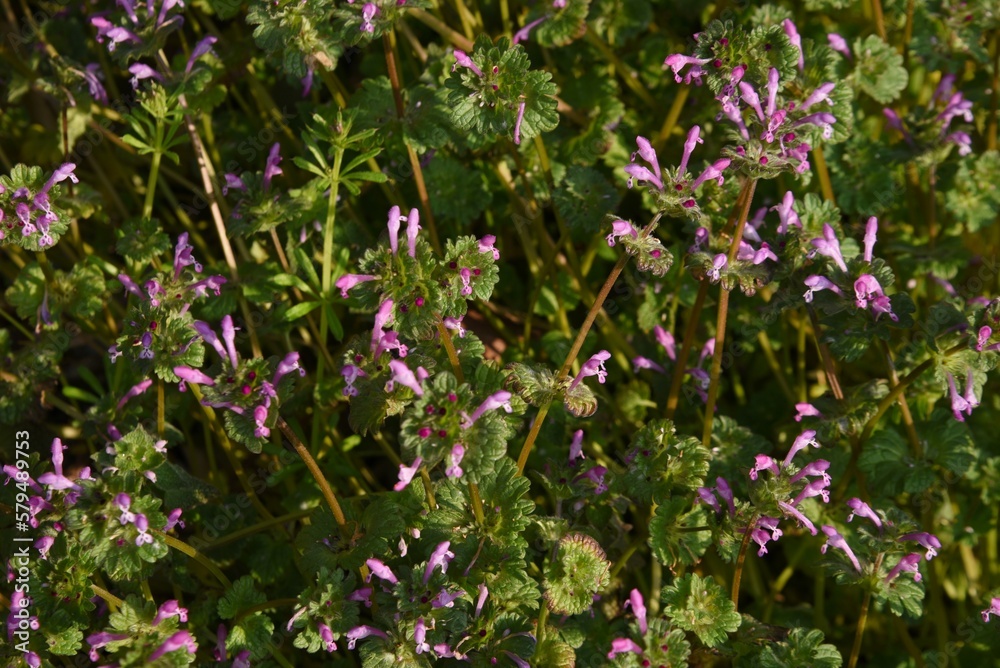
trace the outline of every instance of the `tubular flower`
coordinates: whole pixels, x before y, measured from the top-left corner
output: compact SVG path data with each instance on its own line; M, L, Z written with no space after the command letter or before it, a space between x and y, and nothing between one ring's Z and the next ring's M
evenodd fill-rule
M806 430L799 435L795 440L783 463L783 466L788 466L796 454L810 445L815 448L819 448L820 444L815 440L816 434L816 430Z
M797 403L795 406L797 412L795 416L795 422L801 422L804 417L823 417L821 412L810 403Z
M913 572L915 582L921 581L922 577L919 571L919 563L922 557L919 553L911 553L901 558L897 565L886 575L885 582L889 583L898 576L901 572L908 571Z
M883 526L882 522L878 515L864 502L859 498L853 498L847 501L847 506L851 509L851 513L847 516L847 522L851 522L855 515L866 518L872 521L881 532Z
M991 615L1000 616L1000 597L995 597L991 599L991 603L989 608L985 609L981 612L984 622L988 623Z
M399 464L399 470L398 481L394 486L394 491L400 491L409 485L422 463L422 457L417 457L414 461L412 466L407 467L405 464Z
M779 235L783 235L787 233L789 226L802 227L801 221L797 213L794 208L794 194L790 191L786 191L780 204L771 207L770 211L777 211L780 221L777 231Z
M864 238L864 261L869 263L872 261L873 249L877 240L878 222L877 218L873 216L868 219L866 226L866 232Z
M453 52L457 63L453 66L452 71L454 71L456 66L462 66L471 69L477 76L482 77L483 73L481 70L464 51L456 49Z
M819 476L827 487L831 482L831 477L826 472L830 465L829 461L820 459L809 463L805 466L797 473L791 477L790 482L797 482L802 479L809 476Z
M575 432L570 446L569 459L569 464L573 465L576 459L584 459L586 458L582 451L584 435L584 431L581 429Z
M832 226L825 222L823 229L823 238L815 238L810 241L815 250L812 252L831 258L843 272L847 273L847 267L842 255L838 239Z
M640 369L650 369L661 373L665 373L665 369L654 361L648 358L641 356L637 356L632 360L633 366L633 372L637 374Z
M701 78L705 73L702 66L711 62L710 58L701 59L680 54L671 54L664 60L664 67L670 67L674 73L674 78L677 83L682 83L689 84L693 81L697 85L701 85ZM681 70L689 65L691 67L683 78L681 76Z
M799 53L798 66L800 71L804 70L804 55L803 55L801 38L794 23L791 19L786 19L782 22L782 26L791 43L797 48Z
M712 508L716 513L721 512L721 507L716 497L711 488L703 487L699 487L696 491L699 497L694 501L697 503L699 502L704 503Z
M602 350L592 356L588 361L583 364L579 373L574 379L570 385L569 390L574 388L586 377L597 375L599 383L604 383L607 375L605 363L611 356L610 352Z
M672 333L666 330L657 324L653 330L656 340L663 348L669 359L676 361L676 345L675 338Z
M835 33L831 33L827 35L829 45L832 49L841 53L850 60L852 57L851 51L845 39L840 35Z
M612 641L612 648L607 657L610 659L614 658L617 654L631 652L642 655L643 651L639 645L629 638L617 638Z
M827 550L831 546L844 552L859 574L862 569L859 561L842 535L838 533L835 527L828 525L822 525L821 529L827 536L827 540L821 548L821 553L825 554Z
M495 393L482 402L479 407L475 410L471 416L463 414L463 420L461 424L463 429L468 429L486 412L502 407L509 414L513 410L510 403L511 393L507 391L500 391Z
M927 550L925 554L926 560L929 561L935 557L942 546L938 538L931 534L924 532L917 532L904 535L899 537L899 541L915 541Z
M707 275L710 280L714 283L719 281L721 278L721 271L725 269L728 263L728 259L726 255L721 253L714 256L711 269L708 270Z
M423 584L426 585L429 581L434 571L437 567L441 568L442 573L446 573L448 564L454 559L455 554L449 550L450 546L450 541L445 541L437 545L430 558L423 574Z
M828 487L830 478L826 478L821 478L810 481L795 498L791 503L795 506L806 498L818 496L822 498L824 503L828 503L830 497Z
M778 505L781 510L798 521L803 526L809 530L812 535L816 535L817 531L812 522L800 511L793 505L783 501L779 501Z
M755 458L755 464L749 474L750 480L757 480L759 471L770 470L772 474L776 476L780 475L780 471L776 462L770 457L759 453Z
M717 477L715 489L719 497L720 497L726 502L730 517L735 516L735 512L734 495L727 481L721 477Z
M348 639L348 649L353 650L357 641L372 636L376 636L385 639L389 638L384 632L377 628L367 625L360 625L347 631L346 636Z
M965 418L964 415L971 415L972 411L979 401L975 399L973 383L974 379L971 369L970 369L967 376L966 396L960 395L955 385L954 377L948 371L946 374L950 392L951 406L955 419L964 423Z
M629 222L622 220L617 220L612 223L612 232L605 238L610 248L616 246L616 239L625 236L630 236L634 239L638 237L638 233L633 226Z
M831 281L822 276L816 275L811 275L804 280L804 283L809 289L802 295L807 304L812 302L814 293L823 290L830 290L839 295L843 294L839 287Z
M396 382L410 389L419 397L423 396L423 390L417 377L409 368L405 363L399 360L393 360L389 362L389 367L392 373L392 377L386 384L386 392L393 392ZM420 366L418 373L423 369Z
M398 580L390 568L378 559L370 558L365 562L370 572L365 582L370 582L373 576L377 577L393 585L398 584Z
M630 593L630 597L628 605L630 605L636 617L641 634L645 634L648 628L647 619L647 612L641 592L637 589L633 589Z

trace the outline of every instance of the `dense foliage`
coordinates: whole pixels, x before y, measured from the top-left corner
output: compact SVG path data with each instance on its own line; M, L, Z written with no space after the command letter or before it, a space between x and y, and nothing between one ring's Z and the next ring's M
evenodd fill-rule
M834 0L716 4L658 0L89 0L78 2L3 0L3 113L0 117L0 417L4 471L0 505L8 665L223 666L739 666L782 667L999 665L1000 398L995 375L1000 346L998 91L1000 87L1000 7L985 0Z

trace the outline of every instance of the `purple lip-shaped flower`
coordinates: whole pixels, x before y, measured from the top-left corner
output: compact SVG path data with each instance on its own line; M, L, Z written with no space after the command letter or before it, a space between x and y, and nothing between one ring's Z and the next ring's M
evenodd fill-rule
M689 130L684 146L684 150L681 161L678 166L678 173L681 177L685 174L690 157L697 144L705 142L700 137L700 126L696 125Z
M197 643L188 631L178 631L160 645L158 649L149 656L148 661L151 662L155 661L165 654L184 648L189 653L194 655L197 651Z
M795 416L795 422L801 422L804 417L823 417L819 410L814 407L811 403L797 403L795 406L797 412Z
M755 464L749 474L750 480L757 480L759 471L769 470L775 476L780 475L780 470L776 462L771 457L761 454L755 455Z
M410 389L419 397L423 396L423 390L417 377L408 367L405 363L399 360L393 360L389 362L389 367L392 373L391 380L386 383L386 392L392 392L394 388L394 384L398 383Z
M283 173L279 166L278 166L282 159L280 155L280 143L275 143L271 148L265 164L265 168L263 178L263 188L265 192L269 191L272 178Z
M721 477L717 477L715 489L719 497L720 497L726 502L730 516L735 516L734 495L727 481Z
M759 120L763 122L765 118L764 112L761 106L759 97L756 91L752 85L745 81L739 83L739 89L741 93L741 99L755 111Z
M445 475L450 478L458 478L462 476L464 472L460 465L466 451L464 446L460 443L455 443L451 451L448 456L449 465L445 468Z
M372 558L366 560L366 564L370 571L369 575L365 582L370 582L373 575L394 585L398 584L398 580L390 568L378 559Z
M663 184L661 180L651 172L648 168L636 163L630 163L623 170L630 175L628 182L628 187L632 188L633 179L641 183L646 182L654 184L658 189L663 190Z
M572 390L586 377L597 375L599 383L604 383L607 375L607 371L604 363L612 356L608 351L602 350L592 356L588 361L583 364L579 373L571 383L568 389Z
M446 573L448 564L454 559L455 554L449 550L450 546L450 541L445 541L437 545L430 558L424 572L423 579L423 584L426 585L429 581L435 569L440 566L442 573Z
M582 451L584 435L584 431L581 429L575 432L570 446L569 457L569 464L573 465L576 459L584 459L586 458Z
M971 415L973 408L979 403L974 394L974 377L970 368L967 375L966 395L964 397L958 393L953 376L948 371L946 374L950 392L951 406L955 419L959 421L964 421L963 413L966 415Z
M671 54L664 60L664 66L673 69L675 82L689 84L693 81L699 85L704 74L702 66L712 61L709 58L701 59L680 54ZM680 74L682 69L687 66L692 66L683 79Z
M847 272L847 267L842 256L840 246L833 227L826 222L823 227L823 238L815 238L810 241L811 245L815 248L816 253L823 255L832 259L842 271Z
M629 222L622 220L617 220L612 223L612 232L605 238L610 248L616 246L616 239L625 236L630 236L633 238L638 238L638 233L633 226Z
M721 506L711 488L703 487L699 487L696 491L698 498L694 501L704 503L712 508L716 513L721 512Z
M847 516L847 522L851 522L854 516L864 517L872 521L880 531L883 527L882 521L877 514L873 511L871 507L859 498L853 498L847 501L847 506L851 509L851 513Z
M814 293L820 291L828 289L839 295L842 293L839 287L831 281L822 276L816 275L811 275L804 280L805 285L809 288L803 296L807 304L812 302Z
M926 560L929 561L937 555L937 550L941 549L942 546L939 540L931 534L924 532L917 532L904 535L899 537L899 541L915 541L927 550L926 555Z
M830 94L834 89L836 85L830 81L819 86L802 104L798 109L803 112L813 105L824 101L832 106L833 102L830 98Z
M387 226L389 234L390 249L393 255L396 255L398 251L398 239L401 222L404 218L399 207L394 205L389 210Z
M478 618L485 603L488 593L488 589L485 583L480 583L478 586L479 593L476 604L474 617Z
M411 208L409 213L406 219L408 224L406 232L408 245L408 256L415 259L417 237L418 233L421 228L419 224L419 211L415 208Z
M979 352L983 352L984 348L994 333L990 326L984 326L979 329L977 336L977 342L974 348Z
M192 53L187 62L184 73L189 75L196 61L202 56L208 53L212 52L212 47L217 41L217 37L210 35L204 38L197 43L192 51Z
M990 607L981 612L984 622L988 623L991 615L1000 616L1000 597L993 597L991 601Z
M800 511L792 505L783 501L779 501L778 505L781 510L795 519L803 526L807 528L813 536L818 532L812 522Z
M724 177L722 172L730 165L731 160L726 157L715 162L706 168L702 174L691 184L691 191L695 190L705 181L715 179L720 187L724 182Z
M508 413L512 413L512 408L510 404L511 393L507 391L498 391L484 400L471 416L463 415L463 420L460 426L464 429L469 429L485 412L502 407Z
M721 277L721 271L727 267L728 259L726 255L721 253L714 256L712 264L712 268L708 270L707 275L710 280L714 283L719 281Z
M802 49L801 37L799 34L795 25L791 19L786 19L782 22L782 26L791 43L797 48L799 53L798 66L800 71L804 70L804 57Z
M637 356L632 359L634 373L638 373L642 369L650 369L661 373L665 373L665 369L654 361L648 358L641 356Z
M642 648L632 640L628 638L617 638L612 641L612 648L607 657L612 660L616 654L631 652L641 655L643 654Z
M821 553L826 553L828 547L832 547L842 550L847 556L855 568L859 573L862 571L860 563L847 542L836 530L835 527L828 525L822 525L821 529L828 537L826 542L821 548Z
M796 454L810 445L815 448L819 448L820 444L815 440L816 434L816 430L806 430L799 435L795 440L783 463L784 466L788 466Z
M519 44L520 42L528 40L531 32L535 27L549 18L547 15L545 15L527 24L515 33L513 37L513 44Z
M629 601L627 605L631 606L639 625L640 632L644 635L647 631L648 626L647 621L647 612L641 592L637 589L633 589L630 593Z
M180 622L188 622L188 610L180 606L177 600L168 600L160 606L154 619L151 625L155 626L167 618L178 617Z
M653 330L657 342L663 347L668 358L672 360L676 360L676 343L673 334L660 326L656 325Z
M344 299L348 297L348 292L359 283L375 280L379 277L371 275L353 274L346 274L338 278L334 286L341 290L341 295Z
M399 465L399 470L398 481L394 486L394 491L400 491L409 485L423 461L421 457L417 457L414 461L412 466L407 467L404 463Z
M389 638L385 633L377 628L367 625L362 625L350 629L346 634L348 641L348 649L353 650L357 641L371 636L376 636L385 639Z
M369 2L364 4L362 11L362 24L360 28L361 32L374 33L374 25L373 21L374 17L380 13L378 6L371 2Z
M872 260L873 249L877 240L878 222L877 218L873 216L868 219L866 226L866 232L864 238L864 261L870 263Z
M901 558L899 562L888 574L885 579L885 583L889 583L903 571L909 571L914 573L914 581L919 582L922 578L919 569L919 563L922 557L919 553L912 553Z
M793 506L797 505L806 498L818 496L822 498L824 503L828 503L830 496L827 488L830 483L829 476L828 477L815 479L808 483L792 502Z
M835 33L831 33L827 35L829 45L832 49L841 53L850 60L852 57L851 51L845 39L840 35Z
M480 69L465 52L457 49L456 48L453 52L456 59L456 66L466 67L472 70L477 76L482 77L483 73ZM453 72L455 68L453 65Z
M392 314L394 303L392 299L386 299L380 306L375 315L371 342L370 347L373 352L379 348L383 334L384 327L392 320Z

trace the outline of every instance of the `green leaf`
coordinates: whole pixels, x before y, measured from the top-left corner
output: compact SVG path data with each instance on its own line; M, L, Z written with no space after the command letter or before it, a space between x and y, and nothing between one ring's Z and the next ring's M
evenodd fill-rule
M898 97L908 82L908 73L904 67L902 57L894 47L888 44L875 34L865 38L855 40L852 51L856 59L856 63L852 78L854 85L861 91L867 94L880 104L889 104Z
M307 301L291 306L284 314L282 319L286 322L291 322L303 317L322 305L322 302L318 301Z
M662 564L674 570L679 564L692 565L698 562L712 543L712 531L707 529L708 515L704 505L699 505L689 512L685 512L691 502L685 498L676 498L657 506L650 524L648 542L654 557ZM706 527L706 530L691 530L698 527Z
M835 645L823 643L824 635L817 629L794 628L785 640L767 645L756 658L755 666L762 668L798 668L802 666L808 666L816 668L839 668L842 664L842 658Z
M581 613L591 608L594 594L607 586L610 580L610 563L597 541L585 534L575 533L566 536L560 540L556 554L546 566L544 586L546 600L550 610L558 614L572 615Z
M593 168L574 165L570 165L563 180L558 185L553 194L553 202L557 212L562 216L573 231L578 233L579 238L589 237L597 233L605 216L614 212L621 201L621 193L604 176L601 172Z
M676 626L696 634L701 642L710 647L716 647L725 642L728 634L736 631L741 623L741 618L725 590L715 582L711 576L703 579L698 574L690 573L681 577L672 585L665 587L662 592L663 612Z
M945 206L954 219L964 224L964 228L970 233L974 233L995 222L1000 205L1000 192L995 186L1000 174L1000 151L986 151L979 155L971 155L962 159L955 177L953 186L945 191ZM957 233L962 228L956 226L943 228L949 233Z

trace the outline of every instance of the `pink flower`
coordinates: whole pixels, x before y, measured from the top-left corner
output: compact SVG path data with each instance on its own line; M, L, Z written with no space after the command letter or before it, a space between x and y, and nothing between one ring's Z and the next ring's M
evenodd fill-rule
M830 33L828 36L828 43L832 49L841 53L850 60L852 56L851 51L845 39L841 35L834 33Z
M185 631L178 631L160 645L154 653L149 656L148 661L151 662L155 661L165 654L181 649L185 649L189 654L195 654L197 650L197 644L189 632Z
M350 274L346 274L337 279L335 286L341 290L341 295L344 299L348 297L348 292L359 283L375 280L379 277L371 275Z
M665 369L654 361L648 358L641 356L637 356L632 359L634 373L638 373L642 369L650 369L661 373L665 373Z
M569 457L569 464L573 465L576 459L584 459L586 458L582 451L584 432L582 429L575 432L570 446Z
M407 217L407 231L406 229L408 248L408 254L411 258L415 258L416 250L417 235L420 229L419 222L419 211L412 207Z
M831 281L822 276L816 275L811 275L804 280L805 285L809 288L803 296L807 304L812 302L814 293L820 291L828 289L839 295L843 294L839 287Z
M272 178L283 173L279 166L278 166L282 159L280 155L280 143L275 143L270 150L268 157L265 164L265 168L263 176L263 188L265 192L269 191Z
M612 641L612 649L607 655L609 659L614 658L616 654L622 653L631 652L641 655L643 652L642 648L632 640L628 638L617 638Z
M783 466L788 466L796 454L810 445L815 448L819 448L820 444L815 440L816 430L806 430L799 435L795 440L783 463Z
M807 528L813 536L818 532L812 522L800 511L792 505L783 501L779 501L778 505L781 510L795 519L803 526Z
M450 541L445 541L437 545L430 558L424 572L423 579L423 584L426 585L429 581L435 569L440 566L442 573L446 573L448 564L454 559L455 554L449 550L450 545Z
M877 239L878 223L877 218L873 216L868 219L866 227L866 232L864 238L864 261L870 263L872 260L873 249Z
M381 561L375 558L366 559L366 565L370 571L369 575L366 579L366 582L370 582L373 576L377 577L388 582L393 585L398 584L398 580L390 568Z
M836 234L832 226L825 222L823 229L823 238L815 238L810 241L811 245L815 248L814 252L832 259L842 271L847 272L847 267L844 261Z
M398 251L398 238L401 222L404 218L401 214L400 208L394 205L389 210L387 227L388 227L390 247L393 255L396 255Z
M814 104L825 101L832 106L833 102L830 98L830 93L835 89L835 84L830 81L819 86L802 104L799 108L799 111L805 111Z
M718 282L721 277L721 271L727 267L728 259L726 255L721 253L714 256L712 263L712 268L707 273L707 275L712 282Z
M820 478L810 481L795 498L791 503L795 506L806 498L820 496L824 503L828 503L830 496L827 488L830 482L828 476L825 478Z
M471 416L463 414L463 420L460 426L464 429L468 429L486 412L502 407L508 413L512 413L512 408L510 404L511 393L507 391L498 391L484 400Z
M482 77L483 73L480 69L465 52L457 49L456 48L453 52L456 59L456 66L466 67L472 70L477 76ZM453 65L453 72L455 68Z
M755 464L749 474L750 480L757 480L759 471L769 470L774 476L780 475L780 470L776 462L770 457L759 453L755 458Z
M364 4L362 11L362 24L360 28L361 32L374 33L374 25L373 21L374 17L380 13L379 8L372 1Z
M665 352L669 359L676 361L676 346L675 339L672 333L666 330L657 324L653 329L654 335L658 343L664 348Z
M691 155L697 144L705 142L700 137L700 126L696 125L689 130L684 146L684 150L680 164L678 166L678 175L683 178L686 173L687 166Z
M617 220L612 223L612 232L605 238L610 248L616 246L616 239L626 236L630 236L633 238L638 238L638 233L633 226L629 222L622 220Z
M396 382L410 389L419 397L423 396L423 390L417 378L404 362L397 360L393 360L389 362L389 367L392 373L391 379L386 384L386 392L393 392Z
M919 569L919 563L922 557L919 553L911 553L901 558L897 565L889 572L885 579L886 584L890 582L902 572L907 571L914 572L914 582L920 582L922 578Z
M633 589L630 593L629 603L628 603L636 616L640 631L644 635L647 631L648 627L647 620L647 612L642 595L638 589Z
M664 66L672 69L674 73L676 83L682 83L689 84L693 81L699 86L701 83L701 78L704 74L702 66L712 61L708 58L700 59L679 54L672 54L667 57L664 62ZM681 70L687 66L692 66L683 80L680 74Z
M455 443L448 457L450 461L449 465L445 470L446 477L456 478L461 477L464 473L460 465L466 451L465 447L459 443Z
M422 462L422 457L417 457L414 461L412 466L408 467L404 464L400 464L399 467L398 481L394 486L394 491L400 491L408 486L419 469Z
M608 351L602 350L592 356L588 361L583 364L579 373L571 383L568 389L572 390L586 377L597 375L600 383L604 384L607 374L605 363L612 356Z
M795 416L795 422L801 422L804 417L823 417L819 410L814 407L811 403L797 403L795 406L797 412Z
M360 625L349 630L346 634L348 641L348 649L353 650L357 641L371 636L376 636L385 639L389 638L385 633L377 628L367 625Z
M842 550L847 556L859 574L862 570L860 563L847 542L836 530L835 527L828 525L822 525L821 529L828 537L826 542L821 548L821 553L825 554L828 548L831 547Z
M804 70L804 58L802 48L801 38L794 23L793 23L791 19L785 19L782 23L783 28L791 43L797 48L799 53L798 66L800 71Z
M847 522L851 522L855 515L866 518L872 521L880 531L883 527L882 521L877 514L873 511L871 507L859 498L852 498L847 501L847 506L851 509L851 513L847 517Z
M940 542L934 535L924 532L917 532L904 535L899 537L898 541L915 541L927 550L925 555L927 562L934 558L937 554L937 550L941 549L942 546Z
M717 161L705 169L703 173L691 184L691 191L695 190L703 183L708 180L716 180L720 187L724 182L724 178L722 173L730 164L732 160L724 158Z
M1000 597L993 597L991 601L990 607L981 612L984 622L988 623L991 615L1000 616Z

